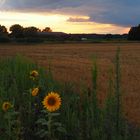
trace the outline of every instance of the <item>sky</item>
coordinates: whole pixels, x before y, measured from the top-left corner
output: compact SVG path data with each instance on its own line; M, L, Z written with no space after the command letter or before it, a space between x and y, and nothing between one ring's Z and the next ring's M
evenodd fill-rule
M8 28L14 24L19 24L25 27L31 26L35 26L41 29L47 27L51 27L52 31L71 33L98 33L102 34L105 33L120 34L127 33L131 27L140 24L140 0L0 0L0 25L4 25Z

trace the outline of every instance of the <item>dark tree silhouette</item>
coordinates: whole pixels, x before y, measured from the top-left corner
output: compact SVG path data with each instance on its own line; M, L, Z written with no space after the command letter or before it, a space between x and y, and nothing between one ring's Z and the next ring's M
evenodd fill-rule
M24 29L21 25L17 24L13 25L10 27L10 29L12 36L16 37L17 38L23 37L23 29Z
M140 40L140 23L139 25L135 27L131 27L131 28L128 34L128 40Z
M0 25L0 42L3 43L9 42L10 40L8 36L7 28L4 26Z
M7 29L5 26L0 25L0 34L3 35L7 35L8 34Z
M0 26L0 42L3 43L11 41L10 40L8 36L7 28L5 26L1 25Z
M37 33L41 30L37 28L32 26L33 27L30 27L24 28L24 36L27 37L33 37L37 35Z
M46 27L46 28L41 31L43 32L52 32L52 29L50 27Z

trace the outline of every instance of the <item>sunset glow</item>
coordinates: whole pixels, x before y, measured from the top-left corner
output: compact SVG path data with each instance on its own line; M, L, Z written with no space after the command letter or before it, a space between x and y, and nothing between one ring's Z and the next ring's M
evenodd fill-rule
M69 33L103 33L118 34L128 33L130 27L135 26L139 24L140 10L139 5L140 7L140 0L135 1L129 0L118 1L114 0L87 0L89 1L81 0L72 1L64 0L0 0L0 25L4 25L8 28L14 24L19 24L25 27L30 26L35 26L41 29L49 26L54 31L64 32Z
M35 26L41 29L45 28L46 27L51 27L53 31L59 31L69 33L127 33L129 29L130 28L124 27L122 27L109 24L104 24L93 22L88 21L78 22L71 22L67 20L71 17L69 15L51 14L52 15L47 14L33 13L27 13L9 12L0 12L0 17L1 25L5 25L8 29L11 25L15 24L19 24L25 27L30 26ZM83 19L88 20L89 18L90 17L82 16L73 16L73 18L79 19Z

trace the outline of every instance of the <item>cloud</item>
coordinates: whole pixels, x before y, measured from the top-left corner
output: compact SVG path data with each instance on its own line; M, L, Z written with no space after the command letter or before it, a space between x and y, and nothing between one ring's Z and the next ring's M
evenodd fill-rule
M46 11L44 10L48 11L51 10L51 11L55 9L60 9L64 7L74 7L79 6L81 2L80 1L74 2L73 2L66 0L5 0L5 2L3 2L1 6L4 9L8 9L6 10L10 9L21 10L25 10L36 11L37 9L41 11Z
M76 17L71 17L66 21L71 22L90 22L89 18Z
M0 6L1 10L11 10L29 12L36 12L53 13L57 14L70 15L69 22L81 22L85 20L86 19L77 19L70 17L73 15L77 15L86 16L90 17L90 21L92 22L105 23L118 25L123 26L131 26L136 25L140 23L140 0L85 0L77 0L73 1L69 0L0 0Z

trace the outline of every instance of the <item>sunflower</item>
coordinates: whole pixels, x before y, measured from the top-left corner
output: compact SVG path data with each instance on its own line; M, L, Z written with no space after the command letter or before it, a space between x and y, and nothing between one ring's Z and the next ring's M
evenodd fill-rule
M56 93L52 92L48 94L44 99L42 103L43 103L44 107L45 108L50 112L51 112L55 111L59 109L61 104L61 99L58 93Z
M38 88L34 88L31 93L33 97L34 96L37 96L39 92L39 88L37 87Z
M2 110L5 111L6 111L12 107L12 106L10 102L4 102L2 105Z
M30 78L34 79L33 80L40 75L39 74L36 70L34 70L30 72Z

